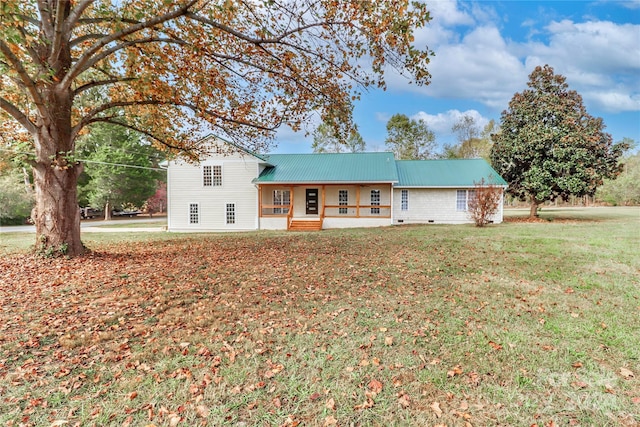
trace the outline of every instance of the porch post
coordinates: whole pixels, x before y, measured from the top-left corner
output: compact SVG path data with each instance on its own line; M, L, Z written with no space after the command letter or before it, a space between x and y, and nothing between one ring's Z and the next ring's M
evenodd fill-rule
M290 217L293 218L294 214L294 187L292 184L290 187Z
M359 184L356 188L356 218L359 218L360 216L360 190L361 186Z
M262 215L263 208L262 210L262 186L260 183L258 186L258 201L259 207L258 205L259 211L259 215L258 215L261 219Z

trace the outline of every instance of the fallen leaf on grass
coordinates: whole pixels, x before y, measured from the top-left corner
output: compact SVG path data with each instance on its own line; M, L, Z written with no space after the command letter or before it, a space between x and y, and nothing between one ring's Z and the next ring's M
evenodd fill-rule
M210 410L207 406L203 405L198 405L196 408L196 413L199 417L203 418L207 418L209 416Z
M488 345L489 344L494 350L502 350L503 346L493 341L489 341Z
M457 365L446 373L448 377L453 377L459 375L463 373L463 369L462 368L460 365Z
M574 363L573 362L572 367L576 368L580 368L584 365L579 361Z
M621 367L620 370L620 374L626 379L630 379L634 377L635 376L633 372L627 368Z
M367 399L364 403L357 405L354 406L355 411L356 410L367 409L373 407L375 403L370 397L367 397Z
M406 408L410 406L410 398L406 393L402 393L399 398L398 401L398 403L401 407Z
M325 404L325 408L332 410L335 410L336 408L335 400L332 398L329 398Z
M338 423L336 418L330 415L326 417L323 424L323 427L326 427L337 426Z
M575 381L571 383L571 386L576 389L580 389L587 388L588 386L588 384L582 381Z
M439 402L433 402L430 406L430 407L434 412L437 418L440 418L442 415L442 411L440 407Z
M612 386L609 384L605 384L605 392L608 393L615 395L616 393Z
M393 344L394 339L393 336L385 336L384 342L385 340L385 345L390 346L394 345Z
M383 384L379 381L374 379L369 382L368 387L371 391L375 393L379 393L383 388Z

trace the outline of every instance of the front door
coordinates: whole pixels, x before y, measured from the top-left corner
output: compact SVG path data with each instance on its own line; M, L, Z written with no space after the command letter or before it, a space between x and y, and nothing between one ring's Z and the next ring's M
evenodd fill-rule
M318 215L318 189L306 189L306 214L311 215Z

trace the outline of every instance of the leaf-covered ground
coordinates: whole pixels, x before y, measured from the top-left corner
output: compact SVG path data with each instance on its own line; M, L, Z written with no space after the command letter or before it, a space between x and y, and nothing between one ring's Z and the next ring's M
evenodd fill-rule
M334 425L461 426L510 425L634 426L640 424L640 288L640 256L637 251L637 221L617 221L505 224L482 229L466 226L402 227L310 233L262 233L148 238L139 246L99 240L91 243L92 253L81 258L45 260L22 254L5 255L0 262L0 424L7 426L220 426L330 426Z

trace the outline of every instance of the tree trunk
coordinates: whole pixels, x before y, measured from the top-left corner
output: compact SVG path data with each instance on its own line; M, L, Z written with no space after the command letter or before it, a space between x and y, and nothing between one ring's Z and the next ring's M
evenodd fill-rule
M104 211L104 221L111 220L111 206L109 201L108 200L105 204Z
M36 123L37 132L33 135L36 154L34 168L34 177L36 201L34 222L36 227L36 252L46 256L74 256L81 255L85 249L81 241L80 230L80 211L77 198L77 180L83 169L82 164L75 161L72 157L75 151L75 144L71 132L71 111L72 97L70 91L51 86L42 92L47 105L48 115L39 116Z
M534 219L538 217L538 207L540 203L535 198L531 197L530 206L530 214L529 219Z
M36 202L34 223L36 227L36 252L46 256L74 256L82 254L84 250L80 234L80 211L77 200L77 179L82 170L82 166L78 164L65 168L39 162L34 169L34 177L36 193Z

